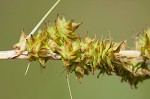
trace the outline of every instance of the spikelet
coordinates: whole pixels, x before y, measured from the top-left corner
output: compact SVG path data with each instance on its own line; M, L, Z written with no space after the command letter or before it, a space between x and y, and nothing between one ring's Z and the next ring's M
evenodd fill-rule
M48 59L48 57L54 57L57 55L61 56L61 59L64 65L65 70L69 73L73 73L74 72L78 80L79 80L85 76L83 75L94 74L95 70L99 70L98 78L100 74L106 74L110 75L115 74L121 77L121 81L123 81L128 82L131 86L136 87L136 85L146 79L150 78L149 73L150 73L148 68L145 62L146 59L143 60L143 58L147 58L150 59L150 39L149 41L150 35L150 30L149 28L147 32L146 30L144 36L141 36L137 42L141 49L142 55L140 58L132 57L121 56L117 56L116 53L119 53L125 46L124 41L120 42L121 43L116 43L110 40L105 39L101 40L96 39L96 35L93 39L88 36L88 35L83 39L76 33L75 32L77 28L82 24L80 23L73 23L73 21L66 21L64 17L60 18L59 16L54 23L49 23L44 30L39 31L37 35L35 36L31 35L31 38L27 40L26 49L28 52L30 59L28 60L32 61L36 61L36 60L43 66L41 67L45 67L45 64ZM14 48L18 50L23 41L25 37L24 33L23 33L19 42L20 43L14 44Z

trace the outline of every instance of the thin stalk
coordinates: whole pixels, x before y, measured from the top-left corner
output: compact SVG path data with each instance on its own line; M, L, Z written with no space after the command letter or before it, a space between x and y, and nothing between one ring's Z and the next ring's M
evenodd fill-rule
M119 53L115 53L115 56L116 58L121 57L127 57L136 58L141 57L141 52L137 50L125 50L121 51ZM11 58L9 57L16 55L16 53L17 55L16 50L10 50L6 51L0 51L0 60L9 59ZM26 51L22 53L22 54L15 58L13 59L25 59L27 60L31 57L28 56L28 52ZM50 57L52 56L46 57L50 60L61 60L61 56L57 55L53 57Z

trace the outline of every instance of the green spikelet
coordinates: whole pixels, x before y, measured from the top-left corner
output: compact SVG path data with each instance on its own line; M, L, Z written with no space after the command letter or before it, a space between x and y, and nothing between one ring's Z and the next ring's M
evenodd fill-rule
M20 50L21 46L25 40L26 39L26 35L23 30L19 41L19 42L14 45L13 46L14 49L16 49Z
M142 56L138 58L136 57L132 57L122 56L118 54L125 46L124 41L120 43L116 43L110 40L105 39L103 40L97 40L96 36L92 39L87 35L83 40L79 35L75 33L76 29L82 24L80 23L73 23L73 21L66 21L64 17L60 18L59 16L54 23L49 23L44 30L37 32L39 33L35 36L31 35L31 38L27 40L26 49L30 58L31 59L28 60L33 61L37 60L42 66L43 67L45 67L45 64L49 57L61 56L61 59L64 65L65 70L69 73L73 73L74 72L76 76L79 80L85 76L83 75L94 74L95 70L99 70L98 78L100 74L106 74L110 75L115 74L121 77L121 81L123 81L128 82L131 86L136 87L136 85L146 79L150 78L149 75L149 70L146 63L146 59L150 59L150 29L146 30L143 37L142 35L137 42L138 45L140 49ZM19 43L15 44L14 47L15 49L19 49L21 45L25 38L25 37L24 33L23 33L19 42Z
M140 36L137 42L137 45L141 51L142 56L144 56L146 58L150 59L150 28L146 28L148 29L144 30L144 35L140 35Z

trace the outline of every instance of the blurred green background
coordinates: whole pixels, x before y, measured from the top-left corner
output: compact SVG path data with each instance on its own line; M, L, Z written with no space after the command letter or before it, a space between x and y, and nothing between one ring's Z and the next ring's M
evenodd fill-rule
M63 15L68 19L72 19L76 22L81 22L83 23L77 31L81 36L85 36L87 31L92 38L95 34L99 37L103 36L106 37L110 34L114 39L114 41L118 42L122 40L128 40L128 45L127 45L130 49L134 49L134 41L137 34L143 30L146 25L150 25L150 0L61 0L60 3L44 22L50 21L54 22L58 14ZM66 79L64 70L63 65L61 61L47 61L47 68L41 72L39 63L35 62L31 63L27 76L24 76L28 61L24 60L0 60L0 99L70 99ZM43 16L47 11L57 0L0 0L0 50L8 50L12 49L12 45L18 42L21 31L24 29L27 34L28 34ZM82 80L81 85L75 78L74 74L71 74L70 78L70 82L73 95L73 99L137 99L150 99L150 80L146 80L138 85L138 89L131 89L129 85L125 83L121 83L119 77L115 76L106 76L108 75L100 76L99 80L96 77L97 72L93 75L85 76ZM43 28L44 24L40 27Z

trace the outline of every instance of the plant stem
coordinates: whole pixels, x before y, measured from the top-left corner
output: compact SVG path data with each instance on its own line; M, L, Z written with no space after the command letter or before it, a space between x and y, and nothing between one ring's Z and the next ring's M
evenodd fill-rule
M137 58L141 57L141 52L137 50L123 50L118 53L115 53L115 57L117 58L122 57L133 58ZM9 57L16 55L17 53L16 52L20 50L9 50L7 51L0 51L0 57L1 61L3 59L12 59ZM18 59L24 59L28 60L29 59L28 52L26 51L24 52L20 55L17 57L15 58ZM54 57L47 57L51 60L60 60L61 58L61 56L57 55Z

